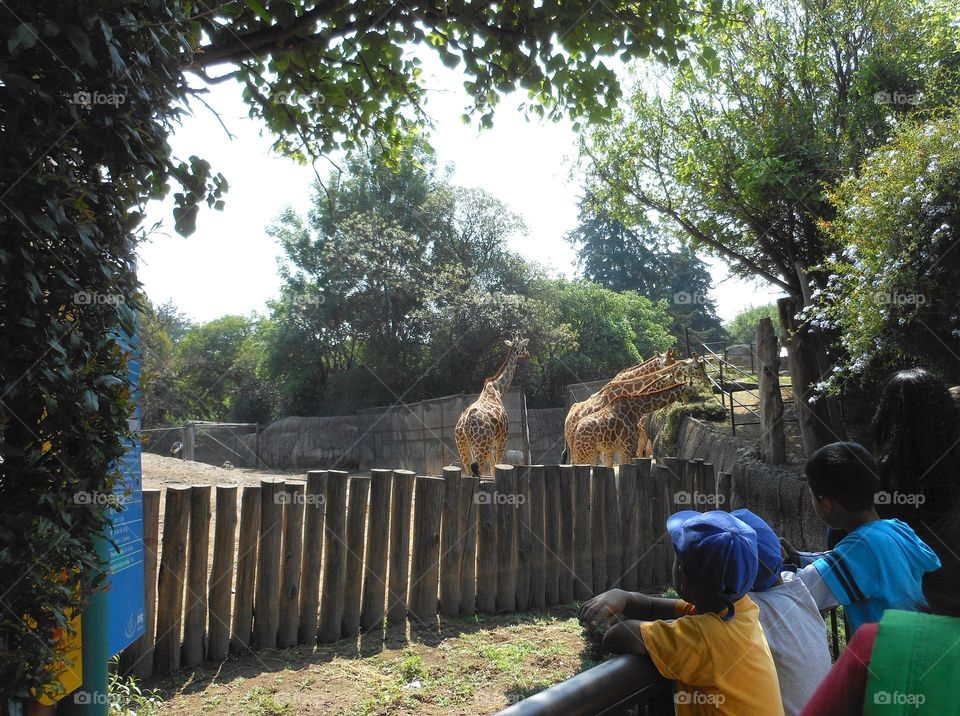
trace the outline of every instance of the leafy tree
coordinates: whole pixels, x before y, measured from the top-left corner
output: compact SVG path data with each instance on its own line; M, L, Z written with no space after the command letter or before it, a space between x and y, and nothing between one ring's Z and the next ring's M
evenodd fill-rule
M763 318L768 318L772 320L775 334L779 337L781 332L781 327L779 321L779 312L775 303L756 307L750 306L739 313L727 324L726 329L729 335L729 340L733 343L753 343L756 339L756 331L758 322Z
M193 3L13 0L0 4L0 221L5 239L0 255L0 330L12 349L3 353L0 489L3 515L0 585L5 608L0 619L0 703L52 680L48 651L35 645L54 643L67 607L81 607L99 588L105 569L92 547L106 524L102 502L75 503L77 490L98 494L111 489L130 410L123 350L110 336L132 330L138 306L134 251L143 205L176 185L174 217L178 233L192 233L201 204L220 207L228 184L201 157L175 158L166 139L185 99L204 90L203 84L238 78L252 114L263 118L279 149L300 158L378 138L392 157L414 136L424 95L418 61L406 48L428 46L450 65L462 62L473 110L487 124L499 93L520 87L528 90L534 113L562 112L596 120L617 103L617 75L598 58L617 53L629 58L652 54L670 62L686 49L686 35L721 9L717 0L661 0L648 4L605 3L602 11L584 13L579 5L464 2L439 8L433 3L268 2L229 0L210 8Z
M814 4L798 0L773 5L756 0L749 5L756 11L742 24L726 28L712 37L717 70L708 77L687 65L667 76L668 90L661 99L639 85L614 123L597 128L583 147L591 174L605 190L601 198L613 213L628 223L650 212L671 223L695 245L726 259L737 274L763 278L789 294L783 303L788 348L805 448L808 452L842 432L837 409L832 400L817 400L816 384L837 357L828 353L835 341L810 323L795 324L794 313L811 302L813 290L826 286L827 274L817 268L835 248L820 223L834 218L826 187L855 171L868 151L882 143L899 120L912 113L929 113L949 99L940 86L955 86L958 29L951 6L935 1L870 0L853 4L840 0Z
M141 399L140 404L143 427L149 428L168 425L187 416L177 390L175 375L175 344L189 328L189 322L170 301L155 307L147 298L141 317L139 327L141 340L140 379Z
M580 218L578 226L566 236L568 242L577 249L579 266L584 277L614 291L632 290L654 301L666 300L673 320L671 332L682 343L687 327L701 340L707 342L723 340L726 336L716 312L715 302L709 297L711 279L705 264L687 247L671 248L668 234L644 215L638 215L629 225L622 219L612 215L589 191L580 204Z
M890 142L870 155L859 175L847 178L831 196L837 208L836 219L826 228L844 250L829 257L824 266L831 276L813 318L837 329L848 358L831 377L827 387L835 389L850 377L871 388L892 369L920 364L938 371L951 385L960 382L960 298L955 281L960 271L960 146L960 113L956 112L928 122L913 121L904 123Z

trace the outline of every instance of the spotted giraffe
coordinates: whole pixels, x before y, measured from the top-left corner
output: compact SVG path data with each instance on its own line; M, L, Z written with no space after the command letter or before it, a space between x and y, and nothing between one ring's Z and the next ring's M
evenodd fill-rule
M508 418L503 402L503 398L513 378L518 362L529 357L527 350L528 339L516 338L504 341L509 350L503 364L496 375L486 380L478 399L465 409L456 423L455 437L461 461L465 469L469 468L474 475L480 477L480 466L485 466L489 475L494 475L494 466L503 460L508 434Z
M652 389L648 386L638 390L617 391L604 407L580 420L575 428L573 438L573 461L578 464L604 464L612 467L618 453L622 462L629 460L637 448L639 425L638 417L680 400L688 400L695 392L685 381L663 385L659 384Z
M565 445L560 461L565 463L569 456L572 443L573 430L580 419L598 409L602 402L603 387L586 399L573 404L567 414L564 425ZM658 354L649 359L618 373L607 385L625 380L629 380L653 373L676 362L676 353L674 348L670 348L666 353Z

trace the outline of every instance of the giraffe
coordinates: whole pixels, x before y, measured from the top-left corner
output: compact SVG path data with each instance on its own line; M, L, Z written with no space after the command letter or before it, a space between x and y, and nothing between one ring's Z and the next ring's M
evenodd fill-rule
M698 381L708 388L712 385L706 371L706 360L696 352L692 358L681 360L669 368L665 368L650 376L653 380L648 383L648 389L662 388L671 383L685 381L691 384ZM645 457L647 453L648 436L644 424L646 420L646 414L639 414L638 419L638 430L636 448L636 457Z
M651 391L649 387L617 392L607 405L579 421L574 431L573 458L577 464L600 464L601 458L607 466L613 467L615 457L619 453L622 462L629 459L636 449L640 427L639 416L666 406L678 400L688 400L693 394L692 386L684 382L659 384Z
M600 404L603 387L586 399L573 404L567 414L564 425L565 445L561 459L565 463L569 456L572 443L572 435L577 422L583 417L595 411ZM625 380L629 380L651 374L675 363L676 359L675 349L671 347L666 353L656 354L651 358L632 367L619 372L607 385Z
M494 475L494 466L503 460L508 434L508 419L503 403L503 398L513 378L518 361L529 358L527 350L528 339L515 338L504 342L508 349L504 362L496 375L486 379L478 399L465 409L456 423L455 437L461 461L465 469L469 468L474 476L480 477L480 465L486 465L490 475Z

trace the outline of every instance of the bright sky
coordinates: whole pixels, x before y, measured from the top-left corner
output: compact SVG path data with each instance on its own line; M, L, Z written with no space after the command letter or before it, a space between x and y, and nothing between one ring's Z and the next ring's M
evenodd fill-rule
M214 86L205 98L236 138L230 140L215 116L199 103L170 140L176 155L183 159L195 154L209 161L214 170L223 173L230 185L223 212L203 208L193 237L182 239L172 229L172 199L148 205L146 226L159 221L164 225L140 249L139 277L153 303L171 300L193 320L205 321L227 314L265 313L266 301L279 295L280 282L276 272L279 248L264 230L287 205L303 214L309 209L314 170L271 153L269 135L260 122L249 118L237 83ZM493 128L483 131L463 124L460 118L467 101L459 71L445 69L433 56L425 57L426 86L430 89L426 110L436 123L431 140L441 164L453 163L455 184L480 187L508 204L527 224L528 234L512 239L512 248L524 256L572 277L576 273L574 252L562 237L576 225L580 178L571 175L576 157L577 136L568 122L546 123L525 119L518 109L521 97L508 97L500 104ZM727 321L745 307L771 302L778 293L775 289L732 279L721 262L709 260L719 315ZM315 166L325 179L332 165L321 159Z

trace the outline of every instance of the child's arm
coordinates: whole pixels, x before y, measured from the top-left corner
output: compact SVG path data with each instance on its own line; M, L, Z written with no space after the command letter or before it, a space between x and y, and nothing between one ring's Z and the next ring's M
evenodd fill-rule
M647 655L648 653L641 634L641 621L633 620L625 620L613 625L604 635L602 644L605 651L618 654L630 653L642 655Z
M651 597L638 592L629 592L619 589L614 589L603 593L585 602L580 610L579 617L581 623L593 627L603 624L610 625L622 619L638 619L643 620L672 619L677 617L677 599Z
M817 607L821 612L839 605L841 602L833 592L814 564L811 564L797 571L796 577L802 581L816 603Z

